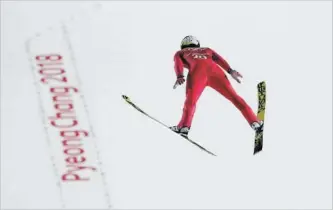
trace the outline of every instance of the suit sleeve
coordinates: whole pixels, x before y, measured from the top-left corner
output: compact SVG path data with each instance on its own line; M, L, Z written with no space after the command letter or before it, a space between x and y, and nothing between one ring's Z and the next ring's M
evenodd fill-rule
M182 60L180 52L178 51L174 56L174 70L176 74L177 78L183 76L184 68L184 64Z
M229 73L230 73L232 69L231 68L227 61L221 56L219 54L212 50L212 60L220 66L226 71Z

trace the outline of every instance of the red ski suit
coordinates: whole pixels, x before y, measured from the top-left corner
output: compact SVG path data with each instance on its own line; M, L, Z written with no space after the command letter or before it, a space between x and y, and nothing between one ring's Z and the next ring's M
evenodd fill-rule
M186 68L189 70L186 83L186 98L183 109L183 114L181 120L178 125L180 127L191 127L192 121L195 111L197 101L205 88L208 86L214 89L234 104L243 115L250 125L254 122L259 122L253 111L245 101L235 91L221 67L226 71L230 69L229 64L218 54L213 50L209 48L186 48L179 51L174 55L175 72L178 77L183 75L183 69Z

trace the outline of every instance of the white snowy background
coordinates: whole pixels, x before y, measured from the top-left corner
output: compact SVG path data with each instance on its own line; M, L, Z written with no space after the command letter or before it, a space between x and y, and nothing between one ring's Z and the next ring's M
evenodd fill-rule
M61 33L61 27L66 26L81 83L81 91L85 98L93 127L107 185L103 187L96 180L96 189L102 190L106 188L110 196L109 201L97 206L95 201L105 198L97 191L71 195L89 203L86 208L109 208L105 203L110 202L113 209L263 209L332 209L332 1L254 2L208 2L204 1L164 2L120 2L58 1L43 2L1 1L1 209L35 209L84 208L79 204L62 198L58 188L67 189L57 185L59 177L55 177L40 111L37 90L26 48L28 39L35 39L36 33L47 40L50 26L55 33ZM213 48L244 76L242 84L232 83L240 95L256 110L256 84L264 79L267 83L267 105L264 150L253 157L253 132L241 115L228 101L209 88L205 90L198 103L190 137L219 155L214 157L207 154L140 114L122 100L121 95L125 94L150 114L170 125L177 124L181 116L184 97L184 86L174 90L173 54L178 50L181 39L188 34L197 36L203 45ZM55 148L55 156L61 157L61 151ZM78 109L78 115L86 113Z

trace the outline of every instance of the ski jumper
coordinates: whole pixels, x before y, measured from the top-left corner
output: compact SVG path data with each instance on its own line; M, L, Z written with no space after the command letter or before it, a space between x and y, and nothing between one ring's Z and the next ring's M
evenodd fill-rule
M184 67L189 70L186 83L186 99L183 108L183 112L181 120L178 125L178 127L191 127L193 118L196 108L196 104L206 86L208 86L214 89L234 104L242 114L250 125L254 122L259 122L255 114L248 104L238 95L232 86L226 75L222 69L227 70L231 69L228 63L218 54L213 50L209 48L186 48L177 52L174 57L174 67L177 78L183 75Z

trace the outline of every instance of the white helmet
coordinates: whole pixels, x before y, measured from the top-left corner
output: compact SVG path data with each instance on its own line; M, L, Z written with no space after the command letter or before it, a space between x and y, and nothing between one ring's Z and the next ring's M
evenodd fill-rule
M183 49L187 47L200 47L200 43L198 39L195 37L191 35L187 35L189 36L184 37L181 43L181 49Z

